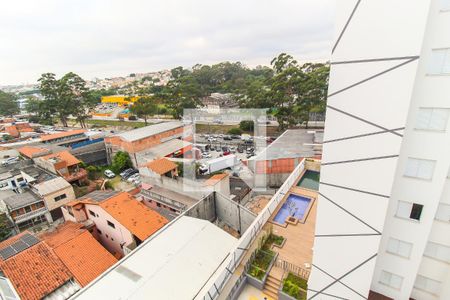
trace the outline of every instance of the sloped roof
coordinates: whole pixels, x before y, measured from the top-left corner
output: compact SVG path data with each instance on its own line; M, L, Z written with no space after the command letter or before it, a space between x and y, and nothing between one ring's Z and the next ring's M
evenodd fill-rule
M168 220L156 212L150 209L130 195L126 191L119 194L104 201L98 204L103 209L121 224L142 241L146 239L166 224L168 223Z
M102 246L87 230L82 228L82 224L71 222L66 222L54 231L40 236L53 250L74 276L78 283L83 287L93 280L111 266L118 260Z
M168 122L164 122L147 126L114 135L117 136L124 140L129 141L127 142L132 142L152 136L160 133L178 128L183 126L183 123L178 121L172 121Z
M11 282L22 300L36 300L41 299L61 286L72 278L72 275L68 269L50 248L45 243L41 242L33 246L0 263L0 268L5 275Z
M220 173L222 174L216 174L211 177L207 180L206 179L205 185L210 186L214 185L220 181L224 178L228 176L228 174L224 173Z
M47 160L51 159L52 158L57 158L61 160L66 161L68 167L69 166L75 165L80 163L80 160L79 160L74 156L67 151L63 151L56 153L47 155L42 157L42 159Z
M47 141L60 138L67 137L74 135L77 135L86 132L86 130L84 129L80 129L78 130L74 130L65 132L61 132L50 134L41 135L41 141Z
M162 159L156 159L152 161L148 162L146 166L152 171L160 175L164 174L168 172L177 168L177 165L173 162L165 158L160 158Z
M24 146L18 149L18 151L23 155L29 158L31 158L39 154L46 154L50 152L48 149L42 147L28 146Z

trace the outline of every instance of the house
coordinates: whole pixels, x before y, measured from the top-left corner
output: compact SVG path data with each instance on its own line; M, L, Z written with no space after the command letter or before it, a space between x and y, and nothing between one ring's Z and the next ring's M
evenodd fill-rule
M156 176L166 176L172 178L176 177L178 175L177 172L177 164L165 158L160 158L162 159L156 159L147 163L146 165L148 169L151 173Z
M40 138L42 143L47 144L55 144L59 145L70 146L71 143L79 142L88 139L84 132L88 131L84 129L76 129L78 130L74 130L49 134L43 134Z
M1 279L5 284L0 286L0 288L3 294L11 295L8 299L39 300L47 297L55 299L66 299L80 289L80 285L75 280L73 276L69 270L48 245L33 235L29 232L24 232L0 243L0 261Z
M117 193L106 192L106 197L102 196L102 191L95 191L89 198L73 201L65 205L63 209L63 214L66 221L83 222L90 220L95 224L97 234L102 245L112 253L118 256L122 256L127 254L133 249L169 222L167 219L156 212L148 208L131 195L125 192Z
M46 181L32 185L32 189L40 196L44 199L46 205L51 215L53 220L57 219L62 218L62 214L61 207L71 201L75 200L76 196L72 185L67 182L63 177L57 177Z
M222 174L215 174L205 181L205 185L214 191L222 193L224 195L229 196L230 194L230 179L229 175L225 173L220 173Z
M67 222L50 231L38 236L26 231L10 238L0 243L0 288L1 299L18 299L27 300L50 299L67 299L81 288L87 285L110 267L116 263L117 259L100 244L83 225L71 222Z
M17 149L22 156L22 157L26 158L31 159L41 156L46 155L51 153L51 150L48 149L43 147L33 146L24 146Z
M117 259L98 242L89 231L84 228L82 224L70 222L66 222L56 228L54 231L45 233L40 235L40 239L44 241L49 246L68 269L73 274L74 278L79 285L83 287L92 281L110 267L117 262Z
M105 138L105 142L108 161L110 163L115 154L119 151L124 151L130 154L133 164L137 167L140 163L138 160L137 154L143 151L148 151L153 147L157 146L174 139L179 139L187 141L192 140L192 128L190 125L186 126L181 122L177 121L171 121L151 125L144 127L121 133ZM182 152L189 150L184 148L185 144L179 144L178 146L183 148L171 147L172 152L180 151ZM164 152L165 156L170 155L170 153Z
M16 232L19 232L33 227L39 225L51 223L52 219L46 206L44 199L29 189L25 189L22 193L12 195L2 200L5 203L7 216L12 223Z
M82 161L79 160L67 151L63 151L51 154L35 158L34 159L35 164L44 169L49 171L54 174L61 176L70 183L74 182L79 183L87 179L87 171L79 166Z
M0 162L4 160L5 159L19 156L19 152L16 149L8 147L2 146L0 146Z

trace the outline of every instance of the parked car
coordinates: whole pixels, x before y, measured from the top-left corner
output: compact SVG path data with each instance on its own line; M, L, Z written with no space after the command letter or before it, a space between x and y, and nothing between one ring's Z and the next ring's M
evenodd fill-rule
M127 174L122 177L122 180L126 180L130 177L136 174L138 174L138 170L134 169L132 169L132 171L127 173Z
M12 157L8 158L4 160L3 160L1 164L4 166L9 165L15 163L19 161L19 157Z
M223 156L226 156L231 154L231 152L228 148L227 150L223 151Z
M133 115L132 115L128 117L128 120L131 121L136 121L137 119L137 117Z
M122 177L129 173L129 172L133 171L133 168L129 168L125 170L120 173L121 178Z
M139 179L140 181L140 175L137 173L134 174L127 178L127 182L133 183L135 181Z
M232 140L232 137L228 135L226 135L222 138L225 140Z
M238 147L237 150L237 152L242 153L244 152L244 149L242 147Z
M104 171L104 175L108 178L114 178L116 176L115 173L108 169Z
M203 158L210 158L213 156L208 152L203 152L202 155Z

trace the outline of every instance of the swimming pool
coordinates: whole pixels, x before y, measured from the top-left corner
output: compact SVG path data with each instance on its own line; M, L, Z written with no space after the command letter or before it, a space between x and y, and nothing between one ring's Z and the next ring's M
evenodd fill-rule
M287 217L292 216L296 218L301 221L305 218L310 206L311 199L301 196L293 194L290 194L274 218L273 221L279 224L285 225Z
M319 185L320 173L315 171L307 170L297 184L298 187L304 188L312 190L317 190L319 189Z

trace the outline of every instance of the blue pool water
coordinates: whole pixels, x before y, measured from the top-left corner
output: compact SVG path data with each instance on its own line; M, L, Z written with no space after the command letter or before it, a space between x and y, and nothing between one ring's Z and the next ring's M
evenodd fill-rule
M287 199L278 212L274 219L275 223L284 224L286 219L290 216L293 216L298 219L302 220L311 200L311 199L304 197L292 194L290 194Z

